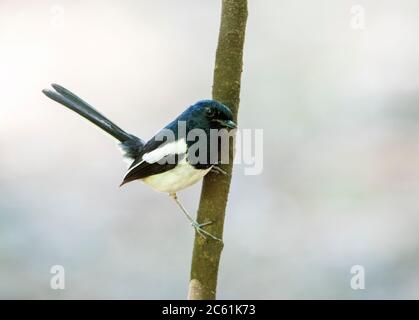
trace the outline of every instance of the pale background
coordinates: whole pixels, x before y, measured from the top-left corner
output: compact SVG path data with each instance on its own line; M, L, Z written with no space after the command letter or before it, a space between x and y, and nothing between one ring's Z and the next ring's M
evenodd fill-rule
M262 128L264 132L264 172L257 176L245 176L241 167L235 169L225 227L225 246L220 267L218 298L419 298L419 4L418 0L382 1L249 0L249 11L241 101L240 124L242 128ZM210 96L221 1L180 0L176 1L64 1L23 1L1 0L0 9L0 298L186 298L189 273L193 231L169 198L137 182L118 189L125 168L114 142L74 114L43 96L40 91L52 82L60 83L79 94L128 131L147 139L191 103ZM64 265L66 272L66 290L50 290L50 267L57 264ZM350 267L362 264L366 272L366 290L356 292L350 288ZM365 30L352 30L350 8L357 4L364 6L366 14ZM198 205L200 184L179 194L193 213Z

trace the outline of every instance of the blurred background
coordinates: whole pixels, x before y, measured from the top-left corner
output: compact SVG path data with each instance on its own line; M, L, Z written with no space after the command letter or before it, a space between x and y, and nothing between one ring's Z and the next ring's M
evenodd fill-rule
M264 129L264 171L258 176L245 176L242 165L235 168L225 225L225 246L220 267L218 297L243 299L316 298L419 298L419 2L415 0L388 1L274 0L250 1L239 121L241 128ZM113 141L71 112L42 95L41 90L53 82L64 85L88 101L126 130L146 139L195 101L211 96L212 77L220 14L220 1L168 0L17 1L1 0L0 8L0 298L70 299L75 298L184 299L187 292L194 232L174 203L166 195L157 193L138 182L118 188L126 168ZM65 268L66 290L51 290L52 265L61 265ZM352 265L362 265L365 269L365 290L353 290L350 285ZM198 206L200 184L178 194L192 213ZM353 5L361 5L365 10L365 24L362 30L351 25Z

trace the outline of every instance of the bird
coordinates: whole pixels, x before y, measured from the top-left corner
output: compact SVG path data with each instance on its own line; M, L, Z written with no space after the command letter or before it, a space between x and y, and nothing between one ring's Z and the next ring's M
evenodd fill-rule
M211 129L218 131L224 129L228 132L237 128L237 124L233 119L233 115L229 107L216 100L201 100L188 107L177 117L159 131L150 139L146 142L134 135L126 132L99 112L95 108L67 89L57 84L51 84L52 89L41 90L46 96L80 115L116 139L125 159L129 161L129 167L122 180L121 186L133 181L141 181L155 190L167 194L173 199L199 235L206 239L221 240L204 229L205 226L210 225L213 221L199 223L192 218L177 196L177 192L186 188L196 183L212 170L220 173L227 174L218 166L220 159L219 154L215 159L211 154L211 144L215 142L217 151L220 151L220 143L218 139L214 142L209 138ZM203 141L204 147L196 152L193 146L197 139L188 139L188 134L194 130L206 133L206 137ZM180 133L181 124L185 127L184 134ZM172 133L172 139L167 138Z

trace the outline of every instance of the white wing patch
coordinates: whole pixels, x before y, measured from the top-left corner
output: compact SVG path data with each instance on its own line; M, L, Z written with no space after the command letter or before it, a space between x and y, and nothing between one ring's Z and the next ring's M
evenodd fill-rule
M162 146L148 153L145 153L142 158L144 162L145 161L149 163L153 163L157 162L162 159L166 156L172 154L179 154L186 153L187 149L187 145L184 138L183 138L176 141L165 144Z
M187 149L187 145L184 138L183 138L176 141L168 143L154 150L144 154L141 161L131 168L128 171L125 175L125 177L134 169L143 163L144 161L148 163L153 163L157 162L162 159L166 156L172 154L179 154L186 153Z

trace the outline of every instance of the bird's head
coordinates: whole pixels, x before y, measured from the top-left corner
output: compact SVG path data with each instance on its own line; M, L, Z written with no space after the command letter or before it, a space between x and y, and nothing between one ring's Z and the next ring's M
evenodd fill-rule
M228 107L221 103L217 101L213 100L201 100L196 103L188 108L183 115L179 120L183 120L187 121L187 125L190 129L195 128L200 128L205 130L212 129L235 129L237 126L233 120L233 116L231 111Z

